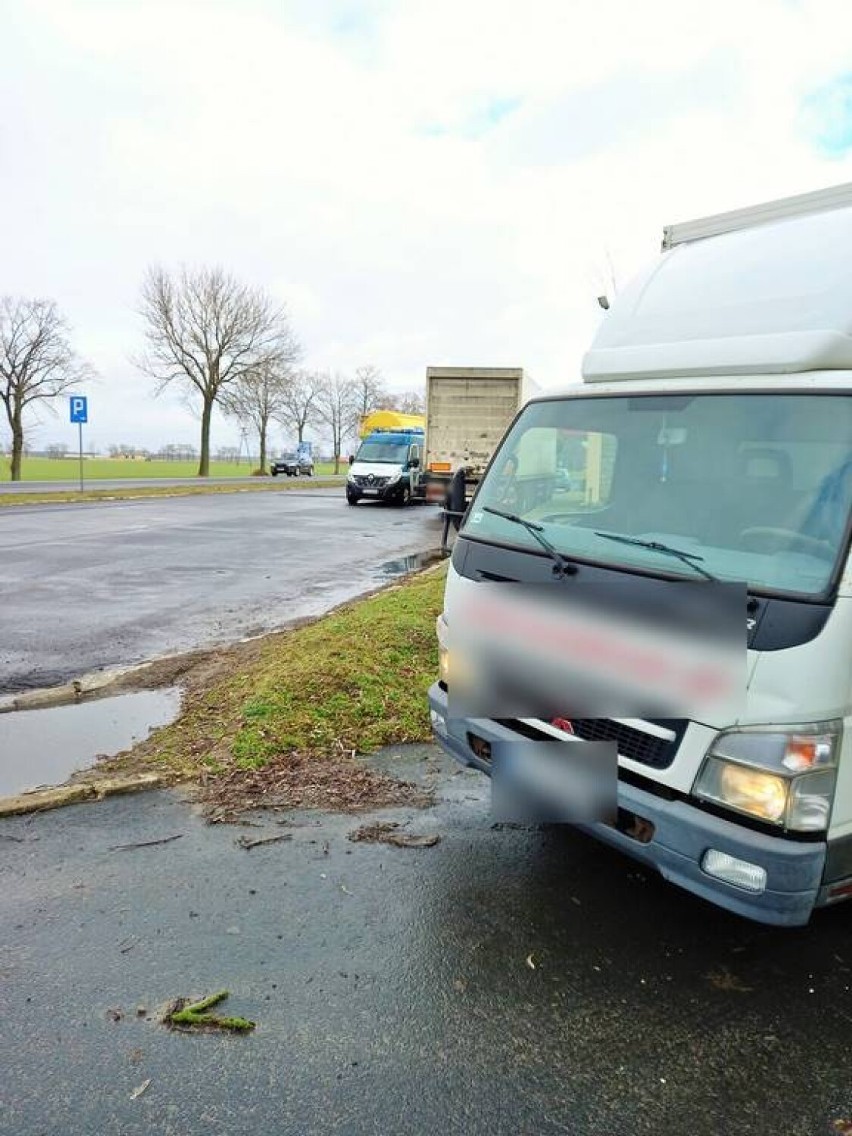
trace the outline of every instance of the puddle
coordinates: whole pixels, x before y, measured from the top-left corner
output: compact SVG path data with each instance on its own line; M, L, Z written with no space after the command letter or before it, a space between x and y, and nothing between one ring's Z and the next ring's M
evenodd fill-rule
M176 687L167 690L145 691L58 707L0 714L0 796L15 794L43 786L60 784L76 771L90 767L98 756L111 756L146 738L153 728L166 724L176 716L180 706L180 692Z
M442 558L440 550L434 549L416 553L386 562L380 565L377 570L377 575L383 578L392 578L401 577L429 566Z

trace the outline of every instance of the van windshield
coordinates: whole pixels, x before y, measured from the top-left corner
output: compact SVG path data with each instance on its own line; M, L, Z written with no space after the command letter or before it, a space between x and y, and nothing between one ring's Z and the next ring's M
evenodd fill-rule
M363 462L374 462L398 464L402 464L407 461L408 451L408 443L388 442L368 442L362 444L357 453L356 460Z
M666 575L696 576L695 564L721 580L742 581L761 591L816 596L826 592L847 536L852 498L852 396L828 394L790 395L772 393L602 396L556 399L529 404L505 439L484 479L462 531L465 535L506 545L539 547L532 532L482 507L509 512L541 526L540 533L561 553L600 564ZM689 555L684 560L613 536L666 545Z

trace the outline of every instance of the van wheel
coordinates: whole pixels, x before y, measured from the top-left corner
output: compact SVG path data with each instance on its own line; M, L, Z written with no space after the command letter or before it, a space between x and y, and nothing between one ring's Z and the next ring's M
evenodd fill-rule
M411 493L410 486L405 485L402 490L402 491L397 500L397 504L401 507L404 507L410 504L411 498Z
M351 493L347 491L346 495L347 503L351 506L356 506L359 500L359 495Z

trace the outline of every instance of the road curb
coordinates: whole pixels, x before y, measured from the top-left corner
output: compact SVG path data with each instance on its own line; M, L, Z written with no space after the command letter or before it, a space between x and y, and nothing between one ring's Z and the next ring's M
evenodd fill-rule
M0 714L31 709L47 708L74 703L97 691L113 685L116 681L135 670L144 668L148 663L142 663L106 669L102 671L92 672L70 682L53 687L47 687L23 692L0 701Z
M158 773L141 773L123 777L105 778L42 789L0 799L0 818L48 810L72 804L103 799L110 796L163 787L168 780Z

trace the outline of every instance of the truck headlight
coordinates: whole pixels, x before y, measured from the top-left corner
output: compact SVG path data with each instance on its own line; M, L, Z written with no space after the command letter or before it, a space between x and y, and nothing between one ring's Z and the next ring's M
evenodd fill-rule
M695 796L788 829L799 831L822 831L827 829L833 799L841 730L839 722L793 726L784 731L757 728L721 733L713 742L693 788Z
M770 772L736 764L716 757L708 757L699 777L695 792L701 798L714 801L774 823L782 823L787 809L787 783L785 778Z

